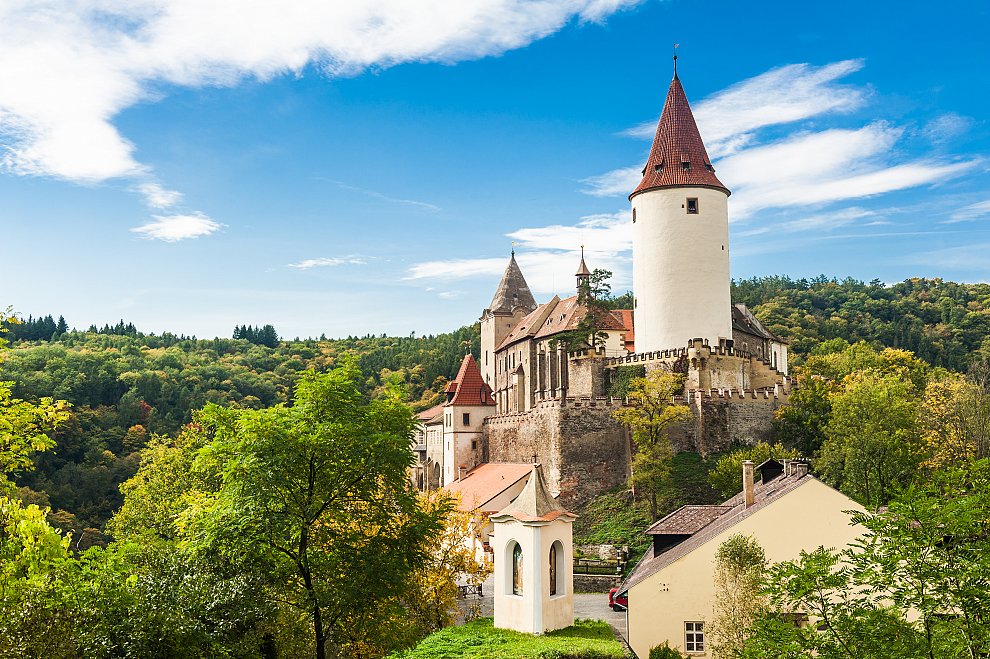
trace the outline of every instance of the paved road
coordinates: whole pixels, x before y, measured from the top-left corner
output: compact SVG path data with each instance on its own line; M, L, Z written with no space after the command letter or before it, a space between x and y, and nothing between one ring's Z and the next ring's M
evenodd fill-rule
M627 638L626 627L626 612L614 612L608 606L608 593L579 593L574 595L574 608L575 618L605 620L623 638ZM470 612L483 617L490 617L494 615L493 595L494 591L493 579L489 578L483 586L484 597L471 597L458 603L462 612Z

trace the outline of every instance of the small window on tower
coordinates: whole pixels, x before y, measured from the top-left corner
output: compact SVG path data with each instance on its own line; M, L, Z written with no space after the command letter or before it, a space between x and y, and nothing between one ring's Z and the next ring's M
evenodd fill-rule
M691 167L691 163L688 161L682 161L682 170L686 171L690 171Z
M698 198L688 198L686 201L686 212L689 214L698 214Z
M705 165L705 169L710 172L714 172L714 168L710 163L706 163Z
M463 413L462 416L462 421L463 425L469 425L470 423L470 414L468 413Z
M636 221L636 210L634 207L632 210L632 222L635 223Z

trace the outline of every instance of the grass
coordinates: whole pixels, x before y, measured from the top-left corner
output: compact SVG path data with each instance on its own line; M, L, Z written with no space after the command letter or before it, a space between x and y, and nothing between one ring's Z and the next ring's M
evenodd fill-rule
M621 659L627 657L623 645L615 639L611 628L604 621L592 620L579 620L571 627L538 636L494 628L492 618L484 618L456 627L450 627L430 635L414 648L391 655L389 659L457 659L462 658L495 659Z

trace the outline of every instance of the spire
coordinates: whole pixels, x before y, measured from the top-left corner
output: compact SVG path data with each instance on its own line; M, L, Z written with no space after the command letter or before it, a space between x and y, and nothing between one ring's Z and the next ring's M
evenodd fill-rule
M584 245L581 245L581 260L576 276L578 293L580 294L583 285L590 279L591 273L585 262L584 255Z
M488 311L510 313L516 308L523 308L528 312L536 309L537 305L528 285L515 259L513 249L513 253L490 305Z
M492 516L493 520L511 517L521 521L550 521L562 516L574 520L577 516L565 509L548 491L541 466L535 463L529 478L525 486L516 499L511 502L508 506Z
M695 186L716 188L730 194L729 190L719 181L707 153L676 70L676 54L674 60L674 76L670 85L649 158L643 172L643 178L629 198L651 189L684 186Z

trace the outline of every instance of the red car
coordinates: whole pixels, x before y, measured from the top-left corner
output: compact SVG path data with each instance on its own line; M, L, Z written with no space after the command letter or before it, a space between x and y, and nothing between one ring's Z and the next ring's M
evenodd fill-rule
M616 597L618 588L612 588L609 592L609 607L618 612L627 610L628 606L628 595L626 591Z

